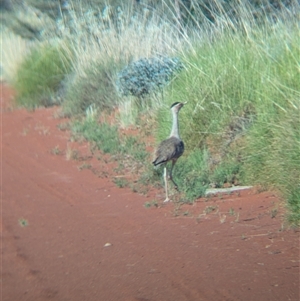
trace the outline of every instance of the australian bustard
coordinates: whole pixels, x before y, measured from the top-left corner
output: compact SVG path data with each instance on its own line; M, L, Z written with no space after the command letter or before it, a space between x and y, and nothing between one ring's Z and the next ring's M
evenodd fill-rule
M168 195L168 177L172 181L176 188L178 187L174 181L172 177L172 171L175 164L178 158L183 154L184 150L184 144L180 137L179 132L178 114L180 110L186 103L176 102L172 104L171 109L173 120L171 132L170 137L160 143L155 153L155 159L152 163L156 166L158 165L165 164L164 169L164 177L166 198L164 202L170 201ZM171 169L168 176L167 165L166 167L168 161L172 161Z

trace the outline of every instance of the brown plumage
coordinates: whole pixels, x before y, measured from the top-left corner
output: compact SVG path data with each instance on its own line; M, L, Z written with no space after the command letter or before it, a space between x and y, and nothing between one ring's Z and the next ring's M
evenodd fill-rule
M169 201L168 194L168 186L167 182L168 178L172 181L177 189L177 185L174 181L172 177L172 171L175 164L178 158L183 154L184 150L184 144L180 137L179 132L178 114L180 109L186 104L177 102L171 106L171 110L173 119L172 127L170 137L160 143L155 153L155 158L153 162L154 166L165 164L164 171L164 175L166 198L164 202ZM168 176L167 172L166 163L172 161L171 169Z
M156 159L152 162L155 166L160 164L165 163L171 160L176 160L183 154L184 150L184 142L176 137L173 136L161 142L156 151Z

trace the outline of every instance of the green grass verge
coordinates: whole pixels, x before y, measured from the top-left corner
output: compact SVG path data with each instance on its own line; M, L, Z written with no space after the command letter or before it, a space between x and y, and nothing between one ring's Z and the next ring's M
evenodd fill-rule
M73 133L78 135L82 135L86 140L95 142L95 143L100 150L105 153L115 154L119 152L120 148L120 141L118 135L118 131L117 126L112 126L106 123L99 124L93 119L87 119L82 122L77 121L72 125L72 129Z
M117 125L110 125L106 123L98 123L96 118L87 118L81 121L75 121L72 126L72 131L74 135L78 135L83 136L86 140L94 142L98 148L100 150L104 153L108 153L114 155L123 155L120 159L122 162L122 157L125 161L130 159L134 162L142 163L148 160L149 154L146 152L144 143L140 142L136 136L120 136Z

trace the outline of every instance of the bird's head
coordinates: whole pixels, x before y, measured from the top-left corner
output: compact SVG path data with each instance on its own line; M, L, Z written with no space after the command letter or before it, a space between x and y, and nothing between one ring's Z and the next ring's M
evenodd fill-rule
M177 113L187 102L176 102L172 104L170 108L173 112L174 109Z

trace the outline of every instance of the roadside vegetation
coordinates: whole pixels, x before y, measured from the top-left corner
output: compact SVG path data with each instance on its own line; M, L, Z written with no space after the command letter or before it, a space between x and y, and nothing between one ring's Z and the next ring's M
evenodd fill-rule
M61 103L61 90L63 89L62 82L67 74L71 72L72 64L71 66L72 53L67 47L57 44L51 44L45 42L32 47L31 51L24 58L20 64L16 75L12 82L17 93L16 98L16 102L19 104L32 109L41 105L47 106Z
M154 135L157 143L169 135L171 119L169 108L172 103L178 101L188 101L187 105L180 112L180 131L187 150L175 165L174 178L180 189L179 202L191 202L203 195L208 187L227 187L233 185L256 185L264 189L271 189L281 195L288 209L287 219L294 225L300 225L300 97L299 64L300 53L299 38L299 4L295 1L225 1L167 2L144 1L140 4L127 4L113 0L110 5L94 0L88 5L84 2L68 0L68 7L52 7L27 6L22 15L27 11L26 18L17 13L17 20L30 23L35 28L29 42L28 33L20 34L18 24L8 21L2 43L2 76L16 87L18 104L31 109L40 106L61 104L64 114L71 118L73 134L82 136L96 145L102 152L109 153L118 158L120 166L131 170L138 170L140 185L156 185L160 184L162 171L151 166L151 155L147 153L144 141L150 135ZM130 125L138 129L141 137L132 136L125 137L120 134L120 129ZM118 186L130 186L130 182L122 178L115 181ZM104 120L113 113L116 117L113 124ZM11 43L15 43L14 55L8 55Z

